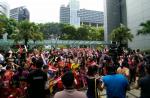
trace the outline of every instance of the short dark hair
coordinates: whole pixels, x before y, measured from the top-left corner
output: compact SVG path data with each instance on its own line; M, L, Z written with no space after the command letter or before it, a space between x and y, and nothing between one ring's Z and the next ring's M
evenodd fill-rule
M110 65L106 67L108 72L107 74L112 75L110 74L115 74L116 72L116 67L114 65Z
M70 71L69 71L65 73L61 78L63 84L66 88L70 88L69 87L73 86L74 82L74 74Z
M38 68L42 68L43 64L43 62L42 58L39 58L36 62L36 67Z
M7 67L6 65L6 70L10 70L11 68L11 66L9 64Z
M87 75L92 76L96 74L98 70L98 68L95 64L94 66L89 66L88 69Z

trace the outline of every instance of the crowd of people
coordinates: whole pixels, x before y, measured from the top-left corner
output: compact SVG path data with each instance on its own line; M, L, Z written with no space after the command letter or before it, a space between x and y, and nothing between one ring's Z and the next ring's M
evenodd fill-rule
M70 98L73 96L72 98L100 98L100 92L106 87L107 98L126 98L126 91L130 89L130 85L135 84L135 88L141 88L141 98L150 98L150 67L150 61L146 54L140 51L141 50L123 51L120 55L116 55L115 61L109 50L110 49L99 50L88 48L78 48L56 49L52 49L43 51L36 49L29 51L25 48L20 47L17 52L10 50L5 53L2 51L0 51L0 98L50 98L52 95L55 98ZM87 90L86 94L78 91Z

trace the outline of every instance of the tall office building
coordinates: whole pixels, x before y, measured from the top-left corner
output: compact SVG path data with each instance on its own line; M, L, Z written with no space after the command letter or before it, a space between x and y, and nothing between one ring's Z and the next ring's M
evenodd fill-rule
M150 20L150 4L149 0L105 0L105 11L104 20L105 34L105 39L107 42L109 34L112 32L113 28L114 29L120 25L120 23L126 25L131 31L131 32L134 36L133 41L128 43L128 46L133 49L149 49L150 47L149 42L150 44L150 35L142 36L141 35L137 36L137 34L138 30L142 27L138 26L143 22L147 22L145 21Z
M70 25L79 26L80 24L80 18L78 17L78 13L77 13L79 9L79 1L74 0L70 0L70 1L67 7L66 8L63 4L60 8L60 22L63 23L72 24Z
M77 13L79 9L79 1L75 0L70 0L69 4L70 10L70 24L77 26L80 26L80 18L79 18Z
M70 7L69 6L65 7L65 5L62 5L60 8L60 22L63 23L70 24Z
M10 10L10 18L12 18L18 21L23 20L29 20L30 16L30 14L27 8L23 6L19 7L18 7Z
M126 3L125 1L127 0L104 0L104 13L105 11L104 16L104 24L105 34L104 32L105 41L109 41L109 36L113 29L114 29L120 26L120 24L125 24L126 26L126 14L127 16L126 11Z
M99 11L88 10L84 9L80 9L78 12L78 16L80 17L80 22L81 26L82 24L94 26L98 27L99 26L103 25L104 21L104 16L103 12Z
M0 14L2 15L6 15L4 16L9 17L9 6L6 2L2 1L0 1Z
M64 5L60 7L60 22L62 23L66 23L77 26L84 25L82 24L94 26L99 26L103 25L104 17L104 16L103 12L99 11L89 10L83 9L79 9L79 2L75 0L71 0L68 6L65 7Z

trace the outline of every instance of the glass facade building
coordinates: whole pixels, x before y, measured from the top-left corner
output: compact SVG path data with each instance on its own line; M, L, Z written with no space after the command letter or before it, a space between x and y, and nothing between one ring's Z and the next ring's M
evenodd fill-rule
M77 13L79 9L79 1L75 0L70 0L69 4L70 12L70 24L77 26L80 26L80 18L79 18Z
M70 22L70 10L69 6L65 7L64 4L62 7L61 5L60 12L60 22L63 23L69 24Z
M23 6L21 7L15 8L10 10L10 17L18 21L23 20L29 20L30 18L30 14L28 10L28 9Z
M9 6L6 2L2 1L0 1L0 14L5 15L7 16L5 17L9 17Z
M120 26L120 24L126 24L126 3L125 1L127 0L104 0L104 25L105 31L104 38L105 36L105 41L109 41L109 36L113 29L114 29Z
M99 11L89 10L83 9L79 9L79 2L75 0L71 0L68 6L66 8L64 5L60 7L60 22L63 23L67 23L72 25L79 26L85 24L85 25L98 26L103 25L104 21L103 23L104 19L104 15L103 12Z
M98 26L103 25L104 21L104 16L103 12L99 11L88 10L84 9L80 9L78 12L78 16L80 17L80 23L81 25L84 24L95 26Z
M66 8L63 4L60 8L60 21L61 23L65 23L70 24L76 26L80 26L80 18L78 17L78 13L77 13L79 9L79 1L74 0L70 0L70 1L67 7Z

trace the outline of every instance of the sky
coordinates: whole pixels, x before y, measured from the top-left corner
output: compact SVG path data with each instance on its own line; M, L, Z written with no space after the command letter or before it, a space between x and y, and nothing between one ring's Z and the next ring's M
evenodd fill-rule
M10 9L21 6L26 6L28 9L30 13L30 21L38 23L55 22L59 22L59 14L60 6L63 5L67 5L69 1L70 0L5 0L6 3L7 1L8 5L9 3ZM80 9L84 8L87 9L91 10L104 11L104 7L103 7L104 5L103 0L78 0L80 3Z

